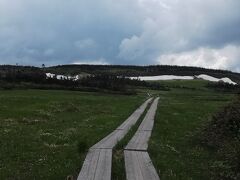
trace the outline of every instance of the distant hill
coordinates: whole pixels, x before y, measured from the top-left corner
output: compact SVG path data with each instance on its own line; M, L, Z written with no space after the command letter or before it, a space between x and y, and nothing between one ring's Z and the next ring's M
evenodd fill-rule
M28 66L18 66L4 65L0 65L0 77L5 75L9 72L15 71L26 72L30 72L30 74L36 72L39 74L48 72L56 74L68 75L87 74L111 74L121 76L144 76L167 75L191 76L195 75L206 74L214 77L219 78L227 77L236 82L240 84L240 73L233 72L225 70L218 70L210 69L195 67L177 66L159 65L144 66L114 65L63 65L47 67L43 68Z
M227 77L234 81L238 83L240 83L240 73L233 72L225 70L218 70L202 68L197 67L175 66L161 65L143 66L139 66L117 65L60 65L58 66L54 66L45 68L45 71L51 72L51 73L68 75L85 74L99 74L110 73L115 75L124 76L146 76L165 75L169 75L190 76L204 74L206 74L214 77L219 78Z

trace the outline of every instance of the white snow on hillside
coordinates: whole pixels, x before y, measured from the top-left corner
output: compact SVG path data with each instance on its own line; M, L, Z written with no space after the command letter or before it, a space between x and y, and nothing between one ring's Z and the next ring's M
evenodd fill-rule
M56 78L59 80L63 80L68 79L68 77L63 75L56 75Z
M226 77L222 78L217 78L204 74L200 74L202 75L190 76L185 76L167 75L151 76L147 76L131 77L128 78L132 79L138 79L144 81L150 81L167 80L192 80L198 78L196 79L201 79L213 82L222 82L231 84L236 85L237 83L233 81L229 78ZM68 79L71 80L75 81L81 78L81 75L71 76L58 75L50 73L46 73L46 77L49 78L55 78L55 77L60 80Z
M216 78L205 74L200 74L202 75L195 76L196 78L205 80L213 82L222 82L236 85L238 83L233 82L231 79L226 77L222 78L218 79L220 78Z
M68 76L60 75L58 75L50 73L46 73L46 77L47 79L50 78L57 78L58 80L62 80L70 78Z
M237 83L233 81L229 78L226 77L224 78L219 79L226 83L237 85Z
M150 81L165 80L192 80L198 78L196 79L201 79L213 82L222 82L231 84L235 85L238 83L233 82L231 79L226 77L222 78L217 78L204 74L200 74L202 75L192 76L182 76L168 75L152 76L144 76L134 77L130 77L130 79L137 79L146 81Z
M137 79L145 81L150 81L165 80L190 80L195 79L191 76L183 76L167 75L162 75L158 76L144 76L134 77L130 77L130 79Z
M202 74L194 77L196 77L196 78L205 80L213 82L218 82L219 80L219 79L208 75Z
M46 77L49 78L54 78L55 76L55 74L50 73L46 73Z
M59 80L68 80L66 79L75 81L81 78L81 75L72 76L58 75L50 73L46 73L46 77L47 79L51 78L55 78Z

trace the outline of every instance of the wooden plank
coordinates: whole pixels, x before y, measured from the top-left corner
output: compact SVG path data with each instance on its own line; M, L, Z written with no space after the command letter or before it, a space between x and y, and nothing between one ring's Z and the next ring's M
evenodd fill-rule
M139 131L141 132L136 132L136 133L132 139L130 141L125 148L125 150L134 150L143 151L147 151L148 146L148 142L151 135L151 131Z
M127 133L133 125L134 125L145 110L147 106L152 100L152 98L151 98L147 100L129 117L129 118L121 125L114 131L97 143L90 148L93 149L98 149L109 148L109 149L114 147Z
M154 123L154 119L156 112L159 99L160 98L156 98L149 109L143 121L140 125L137 131L133 137L130 141L125 148L127 150L137 150L146 151L148 147L148 143Z
M150 98L144 102L139 108L135 110L133 114L125 121L116 129L120 130L129 130L137 121L145 110L148 104L151 102L153 98Z
M127 131L125 130L116 130L114 131L106 137L90 148L93 149L111 149L124 137L127 133Z
M83 165L77 180L109 180L111 179L111 175L112 155L112 150L110 149L94 149L89 151Z
M142 172L143 172L143 176L146 177L151 177L148 179L154 180L158 180L160 179L156 170L154 167L152 162L150 158L148 153L146 152L141 152L141 153L143 160L144 164L146 168L144 168Z
M156 98L152 104L145 117L140 125L138 129L140 132L140 130L145 131L151 131L153 128L154 123L154 119L156 112L159 99L160 98Z
M160 179L155 169L147 152L133 151L124 150L125 165L126 173L127 180L160 180Z
M94 177L97 166L98 161L100 152L100 150L90 150L87 155L83 164L82 168L78 177L78 180L94 180Z
M143 121L139 127L137 131L126 147L124 151L125 165L127 180L160 180L160 179L155 169L147 152L149 137L150 139L152 129L154 124L154 119L156 112L159 99L160 98L156 98L152 104L145 117Z
M144 180L143 177L142 173L140 169L140 163L139 165L137 154L136 155L135 151L124 151L125 166L126 176L127 180Z
M112 159L112 150L110 149L101 149L100 155L95 175L94 180L111 180L111 175Z

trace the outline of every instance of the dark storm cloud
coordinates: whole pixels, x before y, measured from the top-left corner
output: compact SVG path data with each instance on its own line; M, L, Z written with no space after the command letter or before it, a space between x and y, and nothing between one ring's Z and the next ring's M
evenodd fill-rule
M74 0L68 1L58 1L54 0L50 2L45 0L37 1L31 1L23 0L12 2L0 0L1 4L0 8L1 12L0 29L0 55L1 63L28 63L32 61L33 64L37 64L41 61L51 64L62 63L70 63L75 60L80 60L104 58L112 59L118 52L118 48L119 44L124 37L128 36L137 31L136 26L124 21L124 15L118 15L119 11L123 12L120 5L113 10L110 8L115 6L112 1L95 3L95 1L78 1ZM89 44L85 42L90 41L92 42Z
M240 38L240 14L239 9L240 5L240 1L236 0L186 0L182 1L178 0L123 0L119 1L109 0L103 0L99 1L93 0L53 0L49 1L45 0L0 0L0 64L13 64L17 63L24 64L40 65L42 63L49 65L71 63L82 63L139 64L165 63L170 64L186 64L193 65L229 68L238 70L233 68L239 62L228 58L239 58L238 54ZM199 58L195 58L202 55L216 59L207 63ZM230 57L229 52L236 53ZM209 55L213 53L220 55ZM187 55L189 59L184 59ZM170 57L174 58L167 61ZM166 57L164 61L162 57ZM222 62L221 66L218 62ZM198 59L198 64L195 59Z

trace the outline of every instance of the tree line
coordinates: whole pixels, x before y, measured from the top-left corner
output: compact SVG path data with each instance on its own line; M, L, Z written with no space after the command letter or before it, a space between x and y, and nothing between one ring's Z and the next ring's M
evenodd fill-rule
M102 90L106 90L128 94L135 94L137 88L147 87L153 89L159 89L166 90L166 88L156 83L150 83L142 81L136 79L132 80L124 76L118 76L112 73L104 73L92 75L88 75L77 80L65 79L57 79L56 76L51 78L47 78L45 71L45 69L41 68L31 67L27 67L23 68L23 67L10 66L0 67L0 80L1 82L0 87L5 89L20 88L27 88L50 89L61 89L80 90L97 91Z

